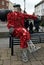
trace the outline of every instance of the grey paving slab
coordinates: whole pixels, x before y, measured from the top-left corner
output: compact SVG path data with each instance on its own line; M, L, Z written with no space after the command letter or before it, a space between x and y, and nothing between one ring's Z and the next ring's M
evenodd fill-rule
M3 63L3 65L10 65L10 60L4 60Z
M0 22L0 32L9 32L8 28L7 27L7 22Z
M34 61L30 63L33 65L41 65L43 64L39 61Z
M44 60L43 60L40 62L44 65Z
M2 59L1 61L0 59L0 65L4 64L3 63Z
M21 63L24 65L31 65L31 62L29 61L25 63L23 62Z
M6 64L11 65L44 65L44 48L43 46L40 50L36 51L38 52L30 53L28 51L29 61L25 63L22 61L21 54L22 54L19 46L15 46L14 49L17 49L16 51L14 50L14 56L11 56L11 49L9 48L0 48L0 65L8 65Z
M44 57L42 56L40 57L36 57L37 62L39 60L41 60L39 61L44 60Z
M13 61L12 60L11 65L22 65L22 61Z
M0 38L0 48L8 48L9 46L9 38Z
M18 60L17 58L17 54L16 56L11 56L11 62Z

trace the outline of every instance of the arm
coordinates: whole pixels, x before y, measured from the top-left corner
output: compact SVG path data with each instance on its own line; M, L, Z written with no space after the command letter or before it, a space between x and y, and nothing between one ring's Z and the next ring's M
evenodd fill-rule
M13 17L12 12L8 14L7 17L7 22L8 20L7 26L9 30L9 33L12 33L14 30L14 21L12 15Z
M14 28L14 22L13 17L13 13L12 12L8 14L7 17L7 22L8 20L7 25L8 29L12 28L10 27Z

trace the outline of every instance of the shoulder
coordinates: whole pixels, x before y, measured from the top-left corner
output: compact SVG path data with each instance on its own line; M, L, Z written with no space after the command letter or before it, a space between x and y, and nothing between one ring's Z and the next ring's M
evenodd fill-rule
M7 17L11 17L13 14L13 12L9 12L7 15Z
M8 16L12 14L13 14L13 12L9 12L8 15Z
M7 19L10 19L12 17L13 13L14 12L9 12L7 15Z

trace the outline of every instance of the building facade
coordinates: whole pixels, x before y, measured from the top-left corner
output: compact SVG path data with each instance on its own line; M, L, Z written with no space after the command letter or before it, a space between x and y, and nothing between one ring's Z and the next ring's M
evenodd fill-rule
M35 4L35 15L39 16L40 18L44 19L44 0L40 1L36 6Z
M8 9L9 4L9 0L0 0L0 9Z
M10 0L9 2L9 6L8 9L14 11L14 6L13 8L14 2L13 4Z

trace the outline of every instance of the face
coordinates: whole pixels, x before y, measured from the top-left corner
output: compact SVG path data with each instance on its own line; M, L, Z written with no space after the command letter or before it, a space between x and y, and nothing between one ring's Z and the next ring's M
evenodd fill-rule
M19 7L15 7L14 10L14 11L19 12L21 12L21 9Z

